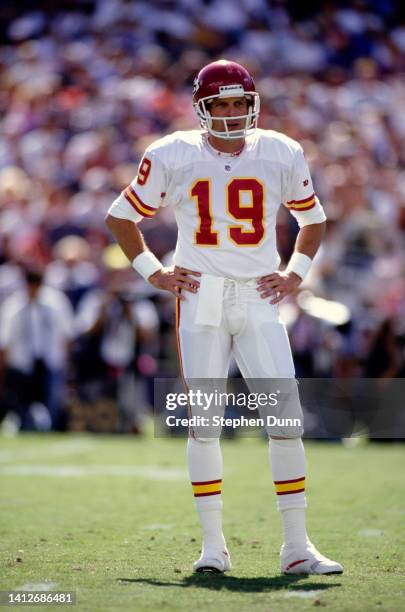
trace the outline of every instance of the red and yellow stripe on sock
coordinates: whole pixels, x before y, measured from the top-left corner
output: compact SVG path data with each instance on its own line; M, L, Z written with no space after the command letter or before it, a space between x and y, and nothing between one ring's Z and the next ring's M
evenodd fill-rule
M299 478L290 480L278 481L274 481L275 489L277 495L285 495L304 492L305 490L305 477L301 477Z
M208 481L200 482L192 482L193 493L195 497L201 497L214 495L221 494L222 478L217 480Z

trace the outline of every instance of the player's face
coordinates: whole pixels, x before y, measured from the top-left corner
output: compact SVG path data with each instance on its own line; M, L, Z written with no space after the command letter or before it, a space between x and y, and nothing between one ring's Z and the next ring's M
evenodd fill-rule
M234 98L215 99L211 102L210 111L212 118L217 117L227 118L226 119L227 126L229 131L241 130L245 128L245 119L232 119L235 117L246 115L248 112L248 105L245 97L232 97ZM217 120L213 120L212 128L217 131L225 131L224 121L222 118Z

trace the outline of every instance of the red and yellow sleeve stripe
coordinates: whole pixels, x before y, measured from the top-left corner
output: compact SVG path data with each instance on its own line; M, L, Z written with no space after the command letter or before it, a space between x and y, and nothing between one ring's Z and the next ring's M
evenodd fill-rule
M296 479L291 480L279 481L274 481L275 489L277 495L284 495L298 493L305 491L305 477L301 477Z
M191 482L192 485L194 496L197 497L207 496L221 494L221 490L222 480L216 480L201 482Z
M302 212L312 209L316 205L316 201L315 192L310 196L302 200L292 200L287 202L287 207L291 210Z
M145 217L150 218L154 217L157 211L157 209L147 205L142 201L136 193L130 184L124 191L124 196L134 209L141 215Z

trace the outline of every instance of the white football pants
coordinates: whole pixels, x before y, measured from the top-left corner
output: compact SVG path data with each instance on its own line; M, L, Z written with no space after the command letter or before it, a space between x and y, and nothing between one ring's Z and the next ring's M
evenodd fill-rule
M257 289L257 280L241 281L225 279L223 295L222 317L220 326L198 325L194 322L199 295L184 291L186 300L177 302L177 323L179 352L182 374L188 386L193 387L193 379L223 379L227 378L231 355L233 355L242 375L248 382L250 392L266 392L266 378L269 391L271 379L286 379L277 381L277 387L281 386L284 397L288 396L288 400L279 411L278 418L286 417L298 419L302 425L302 413L289 341L285 326L280 320L278 306L269 303L270 298L262 299ZM292 438L300 437L303 432L302 426L276 426L266 428L269 435ZM195 429L195 437L206 437L203 431L199 432ZM209 380L205 386L209 389ZM274 383L270 391L274 391Z

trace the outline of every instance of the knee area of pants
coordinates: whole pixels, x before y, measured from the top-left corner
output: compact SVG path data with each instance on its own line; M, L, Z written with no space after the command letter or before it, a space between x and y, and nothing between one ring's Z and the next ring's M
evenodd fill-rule
M190 438L190 441L197 444L206 445L218 445L219 443L219 439L214 437L214 438L197 437L195 438Z
M270 443L275 446L278 446L286 448L286 447L293 448L301 446L302 442L302 438L301 437L298 437L294 438L290 438L280 439L270 438Z
M276 439L276 443L278 441L282 442L285 440L289 441L300 440L305 430L301 427L292 427L288 428L278 427L267 427L266 430L268 436L270 440Z

